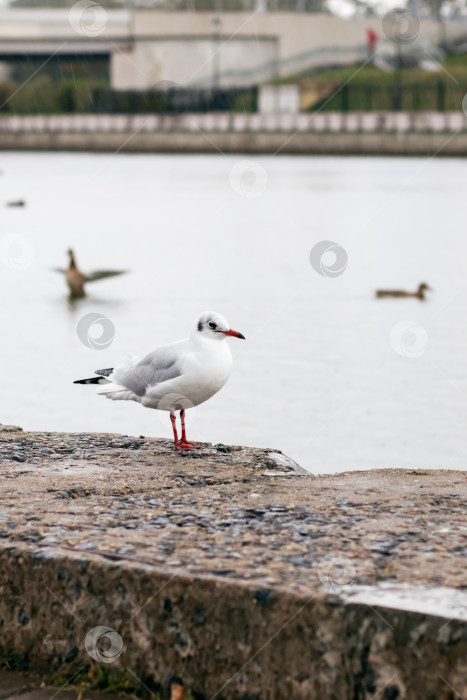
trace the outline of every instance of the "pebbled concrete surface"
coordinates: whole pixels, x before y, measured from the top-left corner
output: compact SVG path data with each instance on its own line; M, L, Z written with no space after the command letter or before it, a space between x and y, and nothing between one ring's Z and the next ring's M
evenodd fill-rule
M53 700L87 700L116 700L118 695L77 688L62 688L50 686L37 675L28 675L21 673L3 670L0 670L0 700Z
M467 695L467 571L466 474L449 471L377 470L317 478L299 473L299 467L273 450L204 445L198 453L177 454L167 441L115 435L26 433L0 430L0 653L12 666L66 679L81 669L137 678L139 692L166 692L170 677L180 676L196 698L300 698L446 700ZM103 664L90 657L83 646L87 632L100 624L115 630L123 647L113 663Z

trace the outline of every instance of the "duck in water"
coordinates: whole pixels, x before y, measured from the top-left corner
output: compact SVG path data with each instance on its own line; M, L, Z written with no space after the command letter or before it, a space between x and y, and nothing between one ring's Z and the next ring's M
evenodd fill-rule
M417 298L424 301L426 291L432 291L430 287L425 283L421 283L418 288L415 292L409 292L402 290L376 290L376 298L392 297L405 298Z
M69 248L68 252L69 260L69 265L67 269L55 268L56 271L65 275L65 279L70 291L70 299L78 299L86 296L85 289L85 284L107 278L123 274L127 271L121 270L98 270L86 274L81 272L77 266L73 250Z

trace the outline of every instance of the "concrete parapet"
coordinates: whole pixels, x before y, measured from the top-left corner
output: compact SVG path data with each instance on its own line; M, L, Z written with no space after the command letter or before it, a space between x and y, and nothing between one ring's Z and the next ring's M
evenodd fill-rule
M349 699L447 700L467 695L467 601L465 512L466 474L450 471L379 470L318 477L304 474L297 465L273 450L203 445L199 452L177 454L168 441L115 435L24 433L12 430L0 433L1 524L0 529L0 654L11 666L67 680L77 673L92 679L102 667L110 677L131 677L150 690L163 692L172 676L181 678L194 697L236 699ZM112 643L113 663L98 646L96 628L106 626Z

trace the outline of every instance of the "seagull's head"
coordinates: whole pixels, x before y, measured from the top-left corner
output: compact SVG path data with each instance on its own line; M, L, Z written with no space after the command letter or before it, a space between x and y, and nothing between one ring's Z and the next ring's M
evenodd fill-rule
M209 338L219 340L223 340L228 336L244 339L246 338L240 333L231 329L229 324L223 316L215 312L207 311L200 315L196 322L194 333L208 339Z

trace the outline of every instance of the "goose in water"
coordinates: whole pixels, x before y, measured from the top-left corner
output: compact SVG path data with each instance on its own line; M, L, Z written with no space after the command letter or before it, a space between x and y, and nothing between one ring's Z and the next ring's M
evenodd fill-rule
M67 269L55 268L55 271L59 272L65 275L66 282L69 288L71 298L76 299L85 297L85 284L111 277L123 274L127 271L121 270L98 270L86 274L81 272L77 266L73 250L69 248L68 252L69 260L69 265Z
M379 298L389 297L406 298L417 298L421 300L425 300L425 291L432 291L430 287L425 283L421 283L418 288L415 292L409 292L402 290L377 290L375 295Z

